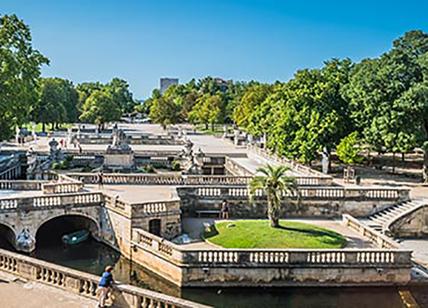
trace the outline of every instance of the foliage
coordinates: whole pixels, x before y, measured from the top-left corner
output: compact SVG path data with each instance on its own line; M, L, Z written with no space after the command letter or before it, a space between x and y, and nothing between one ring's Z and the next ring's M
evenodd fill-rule
M133 98L133 96L129 89L129 85L125 80L117 78L113 78L105 87L112 95L114 102L120 106L122 113L131 113L134 109L137 103Z
M138 172L145 173L155 173L155 170L153 166L154 165L148 164L142 167L138 168Z
M33 106L37 100L37 82L40 75L40 67L44 64L48 64L48 59L32 47L32 39L29 27L15 15L0 15L0 140L10 137L14 126L23 124L28 121Z
M78 94L73 85L70 81L58 78L42 78L39 83L40 92L38 101L33 110L31 119L37 123L42 123L43 125L42 131L45 132L45 124L48 123L56 124L54 123L75 122L77 119L77 114Z
M175 160L173 162L172 160L171 167L172 171L180 171L181 169L181 165L179 161Z
M346 244L346 239L341 235L333 231L304 223L280 220L278 228L270 228L268 220L234 220L233 222L227 221L216 222L214 227L216 232L205 232L204 238L211 243L227 248L322 248L326 249L343 248Z
M360 146L359 148L358 132L353 132L347 136L342 139L338 145L336 151L336 153L339 159L346 164L353 164L358 163L362 161L362 157L358 155L361 150Z
M255 195L256 191L260 189L263 190L267 198L268 206L268 217L271 223L271 226L275 228L279 227L279 218L281 210L281 202L285 199L284 194L297 194L297 183L295 177L287 176L286 174L289 169L285 166L280 166L276 167L269 165L257 169L257 174L262 174L253 177L249 185L251 198Z
M122 114L120 106L113 100L113 95L109 91L101 90L95 90L86 100L83 106L83 111L80 117L80 120L90 122L102 126L106 123L119 120Z
M204 96L200 97L190 113L189 112L189 117L190 121L196 124L204 124L207 129L210 123L212 127L217 123L218 123L220 119L220 115L222 107L222 100L219 94L214 95L206 94Z

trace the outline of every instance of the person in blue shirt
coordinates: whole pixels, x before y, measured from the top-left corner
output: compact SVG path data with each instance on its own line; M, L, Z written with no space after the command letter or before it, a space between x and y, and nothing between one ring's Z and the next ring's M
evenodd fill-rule
M102 275L98 285L98 291L99 299L98 308L102 308L106 307L105 302L108 296L109 291L110 291L114 281L113 278L112 272L113 268L112 266L107 266L105 269L104 273Z

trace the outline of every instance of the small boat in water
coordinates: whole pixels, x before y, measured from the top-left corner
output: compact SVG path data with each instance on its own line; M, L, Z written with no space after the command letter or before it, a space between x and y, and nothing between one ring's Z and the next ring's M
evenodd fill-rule
M68 234L66 234L62 236L62 240L65 244L70 245L74 245L82 242L87 240L88 239L90 234L89 231L85 230L81 230Z

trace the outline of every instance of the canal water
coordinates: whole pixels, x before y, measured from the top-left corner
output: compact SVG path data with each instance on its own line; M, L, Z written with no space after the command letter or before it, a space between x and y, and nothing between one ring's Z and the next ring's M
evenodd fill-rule
M68 247L63 245L57 240L41 242L32 256L37 258L97 275L101 274L106 265L114 265L113 273L115 280L172 295L222 308L301 308L399 308L403 306L396 288L223 288L178 288L140 266L132 263L121 256L116 251L105 245L91 239L80 244ZM422 288L414 292L423 302L421 307L428 307L428 288ZM0 247L10 249L10 245L0 240Z

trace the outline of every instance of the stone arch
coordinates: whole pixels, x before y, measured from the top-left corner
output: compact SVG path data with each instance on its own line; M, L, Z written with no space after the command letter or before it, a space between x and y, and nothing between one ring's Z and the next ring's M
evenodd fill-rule
M56 235L59 237L66 233L72 232L81 229L88 229L94 238L98 239L101 231L100 223L93 217L89 215L82 213L70 213L64 213L48 217L40 222L34 232L34 237L37 243L43 235L49 227L59 226L58 232Z
M0 222L0 237L6 241L7 242L1 244L9 244L13 247L15 247L16 243L16 236L17 238L16 232L13 226L9 225L9 224L4 222ZM7 248L9 247L4 247Z

